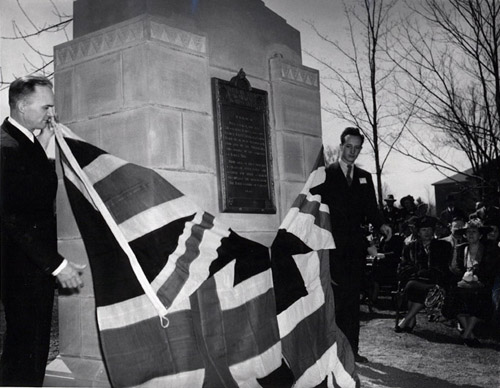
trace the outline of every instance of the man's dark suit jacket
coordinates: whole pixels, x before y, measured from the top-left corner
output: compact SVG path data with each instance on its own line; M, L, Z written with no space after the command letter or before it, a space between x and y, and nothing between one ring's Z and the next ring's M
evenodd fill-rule
M367 245L365 233L361 226L371 222L377 229L381 223L380 214L378 210L372 178L370 173L354 165L352 185L349 186L339 163L335 162L326 169L326 179L324 187L323 201L329 206L333 237L336 245L336 257L342 257L349 252L353 253L348 260L357 262L343 263L331 262L332 279L340 285L356 279L348 279L353 276L361 277L361 273L356 273L363 268Z
M329 207L333 235L336 248L330 251L330 267L331 279L335 284L334 291L336 322L338 326L346 336L355 355L358 355L359 339L359 328L360 295L364 273L368 244L365 230L361 227L371 222L378 230L380 222L372 179L369 173L357 167L353 168L353 178L350 187L340 166L337 162L327 168L325 184L323 186L322 199Z
M0 129L0 228L1 296L7 319L7 329L0 366L0 385L34 386L42 385L50 342L50 324L54 294L55 278L51 273L64 261L57 251L57 239L54 204L57 187L57 177L52 165L38 141L32 142L6 119Z
M9 239L11 243L19 244L19 252L5 252L7 256L13 254L20 256L36 265L40 270L49 275L62 263L62 257L57 253L54 203L57 187L57 176L41 145L37 141L33 143L6 119L1 127L1 133L0 144L1 148L0 173L0 215L2 223L2 235ZM12 259L1 256L10 263Z

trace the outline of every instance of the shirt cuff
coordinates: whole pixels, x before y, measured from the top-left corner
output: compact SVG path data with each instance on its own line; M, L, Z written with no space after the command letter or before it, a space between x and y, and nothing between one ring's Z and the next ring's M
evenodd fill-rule
M52 273L53 276L57 276L68 264L68 262L65 258L63 261Z

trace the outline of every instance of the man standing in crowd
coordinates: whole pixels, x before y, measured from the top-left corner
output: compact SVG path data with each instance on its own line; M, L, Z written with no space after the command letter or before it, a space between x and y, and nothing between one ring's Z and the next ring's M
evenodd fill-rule
M17 79L10 85L9 92L10 115L1 126L0 151L0 189L1 247L1 299L4 306L7 327L0 365L0 386L42 386L49 350L52 312L56 277L63 288L77 288L83 285L78 270L85 268L66 260L57 253L57 237L54 204L57 187L57 177L53 165L49 160L45 151L52 134L49 125L53 112L54 98L51 81L43 77L29 76ZM34 136L34 130L42 130L38 138Z
M386 204L383 209L383 213L385 221L390 225L393 233L399 232L398 223L400 216L400 212L398 208L393 205L397 201L391 193L384 200Z
M446 198L446 203L447 207L440 214L440 219L444 224L448 225L456 218L464 219L465 221L466 216L465 212L459 208L456 204L456 200L454 194L448 194Z
M341 136L340 153L340 160L327 167L324 188L323 201L329 206L332 230L336 248L330 251L330 269L334 292L336 320L339 327L347 337L354 353L356 362L366 362L369 361L358 353L360 323L359 319L361 286L366 260L368 244L365 230L361 227L370 223L378 230L381 223L372 178L370 173L354 165L361 150L364 139L358 128L348 127L343 132Z

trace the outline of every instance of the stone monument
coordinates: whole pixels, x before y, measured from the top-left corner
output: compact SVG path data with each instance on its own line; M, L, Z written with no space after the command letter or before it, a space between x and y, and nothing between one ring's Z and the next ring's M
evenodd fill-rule
M321 120L318 70L302 66L300 33L267 7L261 0L215 0L195 2L180 0L75 0L74 5L74 40L55 47L55 82L56 104L60 120L87 141L125 160L155 169L185 194L240 234L270 246L283 217L305 182L321 147ZM213 92L213 79L230 81L243 68L249 85L267 95L268 155L271 199L267 211L259 212L259 203L253 204L248 212L221 208L220 149L217 145L217 120ZM99 347L90 267L84 274L85 287L78 293L59 296L59 357L48 366L45 386L110 386ZM60 253L76 262L87 263L85 249L66 197L61 173L57 206Z

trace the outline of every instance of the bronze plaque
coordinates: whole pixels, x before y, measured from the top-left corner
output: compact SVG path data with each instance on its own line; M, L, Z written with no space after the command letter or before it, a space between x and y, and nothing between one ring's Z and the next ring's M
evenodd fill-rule
M268 114L268 100L266 91L250 88L248 80L246 88L221 79L213 78L212 83L214 98L214 110L217 146L219 183L221 208L222 212L249 213L276 213L273 185Z

